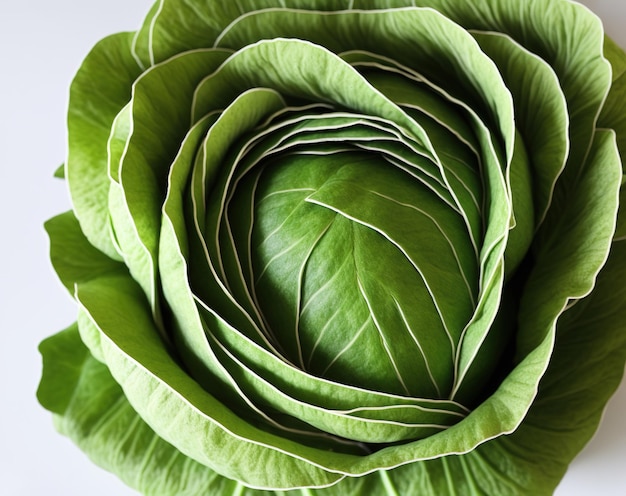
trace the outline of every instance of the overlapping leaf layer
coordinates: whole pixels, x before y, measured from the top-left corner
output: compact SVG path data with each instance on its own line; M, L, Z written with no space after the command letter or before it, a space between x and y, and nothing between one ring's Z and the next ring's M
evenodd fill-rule
M69 153L66 169L74 210L48 221L53 265L80 306L78 324L43 342L44 373L38 397L54 413L58 427L100 464L146 494L264 494L301 489L302 494L550 494L569 463L596 428L601 410L622 375L626 353L624 273L623 172L620 151L626 132L623 116L626 57L603 33L599 20L582 6L565 0L526 1L238 1L157 1L140 31L107 37L88 55L72 86L69 113ZM580 398L593 391L594 400L581 405ZM546 439L563 447L555 455Z

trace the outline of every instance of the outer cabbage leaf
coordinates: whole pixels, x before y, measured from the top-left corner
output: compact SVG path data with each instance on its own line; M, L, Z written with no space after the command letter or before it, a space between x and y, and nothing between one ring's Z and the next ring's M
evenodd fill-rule
M292 1L244 0L237 2L159 0L138 32L107 37L90 53L72 85L69 116L70 151L65 171L75 209L48 221L53 266L79 306L78 323L41 343L45 369L37 397L54 414L55 424L97 462L145 494L550 494L597 426L604 406L619 382L626 359L626 317L623 153L626 136L626 54L604 35L600 21L582 6L565 0L460 2L451 0Z

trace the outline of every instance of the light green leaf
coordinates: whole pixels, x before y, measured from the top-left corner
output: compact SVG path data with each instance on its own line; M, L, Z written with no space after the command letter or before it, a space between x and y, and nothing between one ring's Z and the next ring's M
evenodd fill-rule
M65 164L61 164L54 172L54 176L55 178L64 179L65 177Z
M607 37L604 38L604 54L611 64L612 68L612 84L605 104L602 109L598 122L598 126L614 130L617 135L617 141L619 149L624 153L626 150L626 53L614 41Z
M267 433L248 423L215 399L186 374L168 353L156 330L146 301L138 286L128 277L104 278L77 286L77 299L102 335L98 354L103 356L115 380L120 384L133 407L158 435L175 446L186 455L228 477L255 485L273 488L306 486L314 479L321 486L340 480L341 474L328 472L318 467L328 459L330 452L306 447L289 440ZM270 462L285 469L280 478L264 469ZM108 310L113 303L119 311L113 314ZM330 457L340 459L351 456L335 454Z
M466 29L502 32L506 34L523 46L543 59L553 68L563 89L571 118L570 125L570 140L571 146L566 175L570 177L577 175L592 142L596 120L610 86L611 74L610 66L604 58L600 49L605 38L601 21L583 5L567 0L541 0L529 3L524 0L478 0L470 2L461 2L453 0L364 0L355 2L355 8L384 8L404 6L408 4L435 8Z
M142 71L130 54L131 33L121 33L106 38L97 44L85 60L74 79L71 86L68 119L69 148L66 169L66 174L72 199L73 206L82 229L90 243L112 258L121 260L111 233L108 207L109 183L107 160L107 144L111 127L117 114L127 103L131 96L131 85Z
M127 269L123 264L110 258L88 242L73 212L70 211L59 215L47 221L45 225L50 241L50 258L57 274L68 291L73 294L75 284L88 281L101 276L119 273L126 273Z
M474 39L465 31L434 10L408 8L393 10L325 13L291 9L271 9L250 13L228 26L218 40L216 45L239 49L259 39L281 37L305 39L325 47L336 53L363 50L387 56L402 64L415 68L458 99L475 105L480 115L500 133L498 140L508 157L512 154L513 138L512 101L495 66L476 45ZM420 51L412 50L413 46L420 46Z
M515 142L520 141L528 154L531 168L532 194L534 201L534 208L522 200L520 207L513 209L517 225L530 222L532 236L534 232L535 219L525 220L528 211L536 210L537 224L541 222L549 206L556 181L566 163L569 147L567 102L563 94L556 75L549 64L502 33L471 32L488 56L498 65L507 86L513 95L516 123L519 133ZM515 192L515 183L512 178L512 187ZM515 194L512 201L516 201Z
M115 235L126 264L146 293L152 307L158 316L159 311L156 264L162 202L165 196L168 171L190 124L193 93L196 85L212 67L217 68L227 56L228 52L204 50L186 53L150 68L134 83L131 101L125 111L129 124L121 117L118 126L113 127L113 137L119 130L125 142L123 148L119 147L115 150L121 153L119 166L111 165L112 175L119 169L119 184L111 184L109 204ZM130 134L126 135L121 128L125 128Z
M40 343L39 348L43 361L43 374L37 392L37 397L42 406L53 413L63 415L69 407L76 384L79 382L82 368L89 359L89 351L80 341L76 324L74 324L68 328L46 339Z
M604 107L598 121L598 126L614 130L616 134L618 147L623 157L626 153L626 53L606 36L604 51L605 55L612 65L613 69L613 82ZM624 185L626 181L626 162L622 162L622 167L625 175L622 181L622 187L620 191L620 211L615 235L616 239L622 240L626 238L626 214L624 210L626 203L626 189Z
M607 259L615 230L618 204L618 197L621 180L621 162L615 140L615 133L607 130L598 130L590 153L580 178L571 194L571 201L561 214L559 223L546 234L541 245L537 247L532 271L524 289L519 312L520 317L517 336L518 356L522 356L546 329L556 323L556 319L570 301L586 296L593 288L595 278Z
M38 397L43 406L55 414L54 421L58 430L69 437L101 467L114 473L130 486L147 495L175 494L182 496L193 496L199 494L235 494L239 484L217 474L206 467L188 458L156 435L137 414L127 400L123 391L111 376L106 366L93 358L80 339L76 324L44 341L40 345L44 363L44 372L38 391Z

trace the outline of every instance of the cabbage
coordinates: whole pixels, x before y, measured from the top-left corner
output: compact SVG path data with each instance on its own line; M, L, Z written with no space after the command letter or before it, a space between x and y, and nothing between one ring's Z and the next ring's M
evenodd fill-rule
M64 170L74 209L48 220L52 265L78 304L78 322L41 343L44 367L38 398L53 413L56 427L103 467L143 493L165 495L235 494L406 495L491 495L550 494L596 428L605 404L621 379L626 359L626 231L621 150L626 150L626 54L605 36L599 19L581 5L567 0L275 1L160 0L137 32L106 37L89 53L72 83L68 115L69 151Z

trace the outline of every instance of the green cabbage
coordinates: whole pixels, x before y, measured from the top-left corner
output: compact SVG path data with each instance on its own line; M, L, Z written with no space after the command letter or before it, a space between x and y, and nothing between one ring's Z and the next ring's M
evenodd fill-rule
M350 0L239 0L160 0L136 33L119 33L97 43L79 70L70 89L68 159L62 174L68 182L74 210L48 220L52 264L79 306L77 323L41 343L44 367L38 398L54 415L55 425L96 462L142 493L164 495L262 494L341 495L491 495L550 494L596 428L606 402L621 379L626 358L626 231L621 150L626 150L626 56L604 33L600 20L582 5L565 0Z

